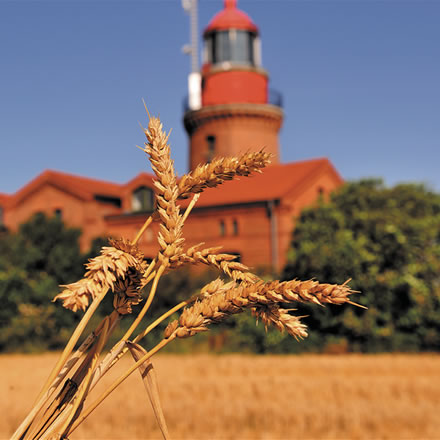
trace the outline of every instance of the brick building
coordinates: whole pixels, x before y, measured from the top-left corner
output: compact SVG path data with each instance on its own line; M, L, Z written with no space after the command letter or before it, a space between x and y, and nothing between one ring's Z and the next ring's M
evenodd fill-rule
M312 204L321 195L325 195L341 185L342 178L326 158L280 164L278 133L283 121L280 95L268 90L269 75L260 64L261 59L258 28L246 14L238 9L235 0L225 0L224 9L215 16L204 31L204 58L201 70L191 74L188 106L184 115L184 125L189 137L190 150L189 159L190 169L217 156L234 156L244 151L265 149L273 154L273 163L261 174L222 185L218 188L205 191L185 224L184 232L188 246L204 241L208 247L222 244L226 252L238 254L242 262L253 267L265 266L281 269L285 263L293 226L293 220L305 206ZM133 238L147 217L154 210L153 175L143 172L125 184L120 184L72 175L56 171L45 171L14 194L0 194L0 223L13 230L38 211L60 216L68 225L82 228L81 247L85 250L94 237L107 235ZM153 257L157 250L156 236L158 225L153 223L141 239L139 246L147 257Z

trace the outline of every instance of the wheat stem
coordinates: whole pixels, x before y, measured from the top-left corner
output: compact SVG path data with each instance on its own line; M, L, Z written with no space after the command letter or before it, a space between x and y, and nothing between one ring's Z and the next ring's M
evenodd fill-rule
M162 322L176 312L187 305L188 305L194 302L197 298L198 297L194 297L187 300L181 302L169 310L158 318L152 323L141 333L137 336L136 337L133 341L135 343L139 342L142 339Z
M120 340L107 354L94 373L90 387L90 392L99 381L110 369L125 353L126 341Z
M66 418L67 414L67 408L72 405L68 400L62 403L66 397L63 393L64 386L55 398L48 404L49 398L77 361L85 354L81 352L81 356L77 357L74 362L68 369L64 368L59 374L49 390L43 398L43 404L47 404L46 409L40 420L34 420L30 425L25 435L25 439L29 439L36 440L42 436L47 439L47 430L52 427L51 432L56 432L57 427L61 425ZM120 317L118 313L114 311L104 319L91 335L96 335L93 341L94 346L85 356L82 362L68 382L78 385L81 385L91 364L97 350L103 337L104 337L104 345L112 333ZM95 345L96 336L101 336ZM74 357L65 364L66 367ZM77 393L76 389L73 394ZM102 351L102 347L98 350Z
M148 273L148 269L147 271L144 275L142 281L141 290L146 287L149 283L156 275L156 271L152 271L151 273Z
M70 435L96 408L108 395L112 392L143 363L150 358L170 342L176 338L174 334L168 338L163 340L141 358L112 384L101 396L86 409L83 413L72 425L67 434Z
M191 201L186 209L184 214L182 218L182 223L184 223L189 215L191 211L197 202L200 197L200 193L196 193L198 194L194 194L193 199L192 197Z
M137 244L137 243L145 231L151 223L153 219L153 218L151 215L145 222L141 228L138 232L136 236L132 242L133 245Z
M93 389L95 385L105 373L126 353L128 349L125 343L126 340L121 339L112 349L100 365L98 375L94 377L90 389ZM163 314L152 323L141 333L137 335L133 341L134 343L138 343L142 339L162 322L176 312L188 305L194 302L197 298L197 296L181 302Z
M61 356L48 379L47 380L45 385L40 393L39 397L41 397L59 373L64 365L64 364L71 353L75 345L79 339L90 319L96 310L98 306L106 294L109 288L104 288L94 299L92 303L86 312L72 335Z
M145 271L144 275L143 276L144 278L148 277L153 270L156 264L157 260L155 259L153 259L150 263Z
M97 336L96 332L92 332L74 354L66 363L55 380L43 396L35 402L33 407L31 411L28 415L24 422L20 426L14 434L12 439L14 439L19 430L25 423L29 424L33 422L34 418L41 409L48 401L48 400L52 394L67 374L73 367L76 363L85 353L88 349L94 342Z
M11 438L11 440L19 440L28 428L41 407L45 401L44 395L48 391L65 364L75 345L79 339L90 319L107 292L109 288L104 288L95 298L76 328L59 359L45 383L36 400L42 404L40 405L36 405L17 429Z
M83 381L73 404L73 406L67 419L59 431L63 435L65 434L73 420L81 403L83 402L99 357L100 354L108 338L110 325L110 320L108 316L105 320L101 334L93 354L93 358L90 364L86 375Z
M49 389L48 392L55 390L67 374L86 351L95 341L102 331L105 322L108 317L110 324L108 334L112 333L115 327L121 316L114 309L113 312L102 320L95 330L89 335L83 343L78 349L71 357L66 363L63 368L60 372L55 381Z

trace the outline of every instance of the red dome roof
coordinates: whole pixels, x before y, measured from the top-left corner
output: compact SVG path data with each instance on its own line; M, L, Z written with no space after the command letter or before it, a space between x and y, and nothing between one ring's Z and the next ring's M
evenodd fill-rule
M224 0L224 9L214 16L214 17L204 31L204 34L217 30L237 29L246 30L253 32L258 33L258 28L252 21L247 14L240 10L236 6L237 0Z

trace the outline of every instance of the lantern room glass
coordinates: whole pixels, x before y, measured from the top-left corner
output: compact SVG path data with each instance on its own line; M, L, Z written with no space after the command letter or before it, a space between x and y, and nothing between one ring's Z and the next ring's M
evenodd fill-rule
M207 57L207 62L213 64L217 64L225 62L230 62L236 64L255 65L254 42L256 38L256 34L248 31L232 29L213 32L206 37L205 41Z

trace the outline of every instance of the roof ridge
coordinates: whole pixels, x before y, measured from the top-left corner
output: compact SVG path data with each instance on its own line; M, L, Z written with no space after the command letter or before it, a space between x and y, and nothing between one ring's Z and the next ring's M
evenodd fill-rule
M125 184L116 182L109 180L99 179L94 177L90 177L86 176L63 171L49 169L45 169L42 174L46 173L51 174L57 176L76 179L81 180L85 180L92 181L118 186L122 186Z
M282 196L284 196L287 194L295 187L295 193L297 193L312 180L316 179L317 175L316 171L319 170L325 166L330 164L329 158L323 157L314 159L306 160L299 162L292 162L292 164L296 164L298 165L306 162L310 164L314 163L314 170L311 170L305 178L301 181L299 185L295 185L291 186L284 192Z

